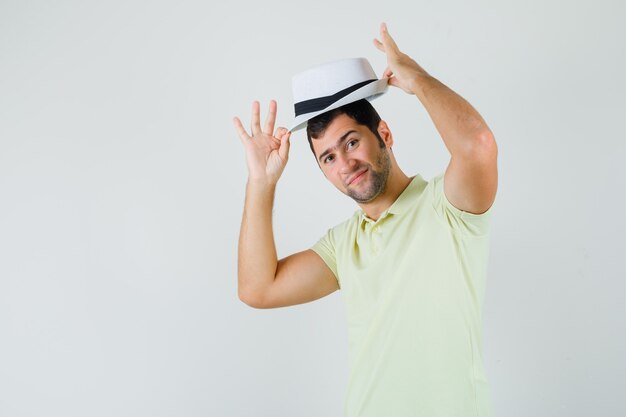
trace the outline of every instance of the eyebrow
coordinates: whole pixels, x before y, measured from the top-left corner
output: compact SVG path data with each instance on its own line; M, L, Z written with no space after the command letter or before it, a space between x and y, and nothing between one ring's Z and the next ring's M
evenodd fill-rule
M357 131L353 129L347 132L343 135L341 137L336 143L334 147L329 148L323 152L322 152L318 158L319 161L322 162L323 158L331 152L338 148L347 138L351 133L357 133Z

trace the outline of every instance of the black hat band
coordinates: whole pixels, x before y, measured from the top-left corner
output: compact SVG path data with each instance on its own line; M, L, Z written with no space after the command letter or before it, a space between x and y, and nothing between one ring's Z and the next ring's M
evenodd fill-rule
M294 104L295 112L295 118L303 114L310 113L325 109L328 106L360 88L377 80L378 79L371 79L355 84L332 95L303 101Z

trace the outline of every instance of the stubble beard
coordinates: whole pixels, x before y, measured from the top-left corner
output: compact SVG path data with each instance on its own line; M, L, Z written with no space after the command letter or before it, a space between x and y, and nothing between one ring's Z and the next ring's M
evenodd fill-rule
M387 149L381 149L376 161L376 166L380 168L376 170L372 166L368 164L370 179L368 184L363 184L363 189L359 190L348 188L346 194L358 203L367 203L373 200L386 190L387 181L391 170L391 161Z

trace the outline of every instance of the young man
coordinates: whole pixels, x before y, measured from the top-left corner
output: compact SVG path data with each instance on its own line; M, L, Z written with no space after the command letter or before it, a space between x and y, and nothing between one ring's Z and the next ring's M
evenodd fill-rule
M290 130L278 128L273 136L277 104L273 101L263 130L260 126L258 101L253 104L251 138L237 117L233 120L246 151L249 174L239 245L238 283L240 300L255 308L275 308L313 301L340 289L344 292L349 330L351 370L345 405L345 417L471 417L492 416L490 393L482 362L482 311L488 254L489 218L497 187L497 147L492 133L478 112L467 102L425 71L397 47L383 23L379 39L373 44L387 55L388 66L383 75L389 84L417 97L429 113L451 156L446 171L427 182L419 175L407 176L399 167L392 151L394 139L390 129L367 100L355 100L335 108L327 102L342 103L341 95L355 96L351 89L304 102L309 116L298 115L299 128L305 119L310 146L324 175L338 190L355 200L361 209L346 221L330 229L313 247L278 260L273 237L271 217L275 187L288 159ZM357 90L372 80L354 84Z

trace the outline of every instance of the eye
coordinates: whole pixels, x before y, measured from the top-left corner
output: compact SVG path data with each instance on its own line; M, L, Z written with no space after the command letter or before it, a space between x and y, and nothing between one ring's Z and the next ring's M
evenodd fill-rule
M326 163L329 161L329 158L332 158L332 155L327 156L326 158L324 158L323 162Z
M353 143L355 144L359 142L358 141L354 139L350 141L349 141L347 145L348 146Z

